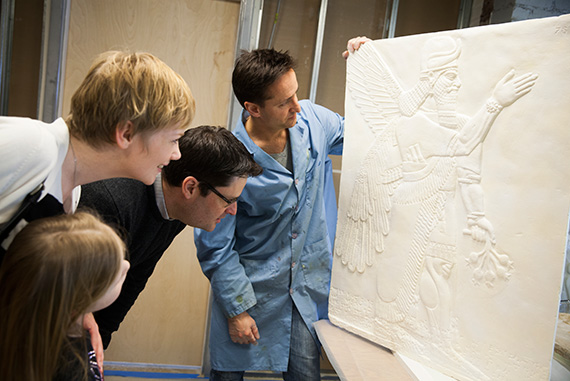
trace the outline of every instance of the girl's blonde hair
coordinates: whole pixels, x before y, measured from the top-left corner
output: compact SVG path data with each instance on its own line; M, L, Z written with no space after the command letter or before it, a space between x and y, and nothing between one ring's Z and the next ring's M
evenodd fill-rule
M73 215L64 215L36 220L27 225L16 237L7 252L0 270L0 380L51 380L59 367L66 366L62 363L63 353L73 347L70 343L68 335L72 327L93 303L105 293L119 272L125 251L125 245L116 233L96 216L86 212L79 212ZM88 369L83 359L86 354L74 353L84 366Z
M195 111L195 101L185 80L161 60L149 53L130 53L118 51L108 51L97 57L84 80L72 97L70 113L67 119L67 123L73 136L95 147L115 142L115 133L117 126L130 121L135 125L134 133L154 132L177 124L182 129L186 129L194 117Z

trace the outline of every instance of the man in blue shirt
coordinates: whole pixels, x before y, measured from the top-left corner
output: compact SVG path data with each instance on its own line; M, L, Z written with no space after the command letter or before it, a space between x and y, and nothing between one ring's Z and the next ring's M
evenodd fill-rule
M211 380L241 380L245 370L267 370L282 371L285 380L320 380L320 346L312 323L327 317L332 252L325 212L325 193L333 189L325 184L327 155L341 153L344 129L344 117L306 100L298 101L296 94L298 88L293 59L288 54L270 49L262 49L242 54L236 62L232 80L234 92L244 111L234 133L263 168L263 174L249 180L238 202L236 215L227 216L212 233L196 230L195 239L199 259L204 273L210 280L215 301L212 305L210 348ZM354 51L364 40L357 39L349 41L349 50Z

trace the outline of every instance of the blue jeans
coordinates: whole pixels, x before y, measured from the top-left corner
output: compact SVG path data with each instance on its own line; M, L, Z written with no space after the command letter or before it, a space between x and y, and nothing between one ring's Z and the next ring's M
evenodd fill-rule
M297 309L293 304L290 352L287 372L283 372L283 379L286 381L320 381L320 359L319 348ZM219 371L212 369L210 373L210 380L215 381L243 381L244 371L233 371L231 372Z

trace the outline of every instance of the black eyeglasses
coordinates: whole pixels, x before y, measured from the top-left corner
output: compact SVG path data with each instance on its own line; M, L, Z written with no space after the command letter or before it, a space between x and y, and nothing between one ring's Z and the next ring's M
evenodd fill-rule
M238 200L238 197L231 199L226 198L224 195L223 195L211 185L209 183L202 181L201 181L206 187L219 197L224 201L226 202L228 206L234 203Z

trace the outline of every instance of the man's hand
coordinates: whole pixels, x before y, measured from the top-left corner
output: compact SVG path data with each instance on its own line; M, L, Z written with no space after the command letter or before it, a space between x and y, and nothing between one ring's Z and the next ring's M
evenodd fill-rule
M245 311L240 314L234 317L228 319L229 334L231 339L234 343L243 344L252 344L257 345L257 341L260 337L255 321L246 311Z
M363 37L359 36L358 37L350 39L347 43L347 50L342 53L343 58L347 59L349 56L349 54L353 53L360 48L361 45L367 42L372 40L366 37L362 36Z
M88 313L84 315L83 322L83 328L89 332L92 346L95 352L96 357L100 372L103 376L104 351L103 348L102 339L99 332L98 326L92 313Z

